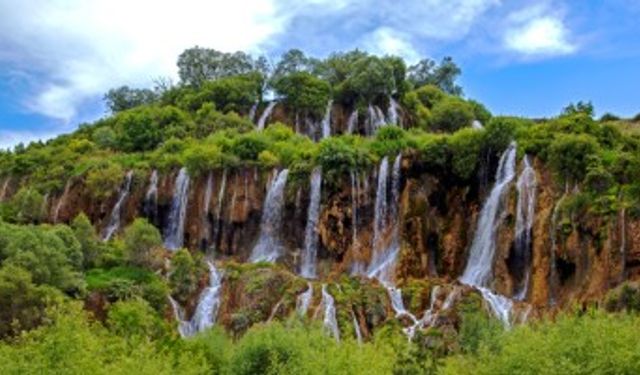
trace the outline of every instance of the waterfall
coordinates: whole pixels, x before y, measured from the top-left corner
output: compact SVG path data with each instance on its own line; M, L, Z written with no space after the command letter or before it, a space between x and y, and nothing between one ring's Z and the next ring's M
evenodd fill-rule
M222 210L224 195L226 191L227 179L227 172L226 168L223 172L222 179L218 193L216 208L216 211L214 219L214 223L213 238L214 244L218 244L218 240L221 235L220 232L222 224L221 222L222 214Z
M282 223L282 213L284 206L284 192L288 175L288 169L283 169L277 176L270 186L265 199L262 215L259 239L252 251L250 261L255 263L261 261L274 262L279 258L283 251L283 246L279 239Z
M367 270L368 277L378 279L384 284L390 284L393 276L397 256L400 250L399 202L400 190L401 166L401 154L399 154L394 161L392 172L391 191L391 208L388 207L387 198L388 160L386 156L381 163L378 178L378 189L376 195L374 219L373 257ZM389 222L392 224L390 241L387 242L383 240L385 230L388 229Z
M313 287L311 283L308 283L308 289L304 292L299 295L297 299L296 308L297 313L302 317L306 316L308 310L312 299L313 293Z
M130 193L133 173L131 170L126 175L125 181L119 192L119 197L115 205L112 210L110 217L109 222L103 233L102 241L106 241L110 240L114 233L119 229L120 225L122 211L122 207Z
M361 256L358 239L358 206L359 184L359 177L357 172L353 171L350 173L351 183L352 214L352 250L354 258L351 269L351 275L361 275L365 274L365 265L363 261L360 257Z
M211 171L208 176L202 204L203 211L202 214L202 229L204 233L203 239L208 242L210 239L210 226L208 217L210 209L210 205L213 191L213 174Z
M0 202L2 202L5 200L6 196L6 195L11 178L9 177L7 177L4 181L2 187L0 191Z
M626 208L622 207L620 214L620 246L621 266L621 270L622 280L626 279L626 256L627 258L626 251L626 212Z
M368 129L369 135L373 134L378 128L385 125L385 118L382 110L378 107L370 104L368 107Z
M69 179L65 185L65 187L62 195L58 201L55 208L54 213L53 222L54 224L58 222L59 214L59 213L61 209L65 204L69 193L72 186L72 179Z
M257 110L259 103L259 101L256 101L252 106L248 115L249 121L253 122L251 123L255 122L255 119Z
M354 314L352 310L352 319L354 327L354 331L356 339L358 344L362 344L363 340L361 330L357 319L355 314Z
M498 169L496 174L495 183L489 195L482 208L470 250L466 268L459 281L465 284L476 287L480 291L495 313L505 324L509 325L509 318L511 301L490 291L488 287L492 278L492 271L496 245L495 239L500 220L500 209L504 206L502 202L515 175L515 164L516 146L513 142L501 156Z
M353 134L356 130L358 123L358 110L354 109L350 115L347 122L347 134Z
M244 205L243 209L246 216L248 218L250 210L250 206L249 187L248 178L248 174L245 170L243 177L244 201Z
M322 121L322 139L330 137L331 133L331 122L332 108L333 102L334 101L330 100L329 101L326 108L325 114Z
M326 291L326 284L322 286L322 305L324 309L324 316L323 323L326 330L338 341L340 340L340 333L336 317L336 312L334 298Z
M190 179L186 169L183 166L180 170L176 179L174 187L174 193L169 214L164 243L165 247L170 250L177 250L183 246L184 238L184 224L186 216L188 194Z
M184 321L184 312L175 301L171 299L175 314L179 322L179 328L180 334L184 337L192 336L209 328L215 323L219 307L221 303L221 296L222 274L216 268L212 262L207 262L209 269L209 285L202 292L193 316L190 321Z
M478 120L474 120L472 123L472 128L474 129L479 129L477 130L484 129L484 128L483 124Z
M556 288L558 276L556 266L557 237L557 224L561 206L567 196L568 187L563 195L560 199L559 199L554 208L552 213L550 227L550 235L551 245L550 249L548 283L549 294L548 299L551 306L555 305L556 301Z
M519 267L518 271L522 271L522 275L515 299L520 301L525 299L527 294L529 284L530 272L530 266L532 246L532 232L535 214L536 196L537 181L535 171L532 166L529 157L525 156L523 160L524 167L517 181L518 200L517 207L515 237L515 252Z
M320 210L321 191L322 179L322 172L320 167L316 167L311 174L310 189L310 201L308 211L307 221L305 231L304 249L301 258L300 276L307 278L316 278L316 264L318 241L317 224L319 220Z
M401 126L400 118L398 113L399 105L392 96L389 96L389 101L388 118L387 123L393 125Z
M273 101L268 104L268 105L260 117L257 125L258 129L259 130L263 130L265 127L265 125L271 115L272 112L277 103L277 101Z
M147 218L151 219L155 219L157 215L157 207L158 185L158 174L157 170L153 170L151 174L150 179L149 186L145 196L144 204L143 208L144 214Z

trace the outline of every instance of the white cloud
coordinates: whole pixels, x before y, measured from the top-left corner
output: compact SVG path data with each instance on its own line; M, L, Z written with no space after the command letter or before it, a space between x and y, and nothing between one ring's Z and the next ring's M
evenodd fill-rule
M29 130L6 130L0 129L0 150L4 150L9 149L18 144L21 143L27 144L33 141L46 140L60 134L62 130L55 127L55 129L33 131Z
M403 57L409 64L417 62L421 57L412 45L407 36L393 29L384 27L378 29L366 36L363 41L363 46L366 50L378 55L393 55Z
M561 15L556 12L551 12L544 6L534 6L515 13L511 14L508 22L512 25L506 29L504 40L504 45L507 49L518 53L528 57L543 57L565 55L573 53L579 48L570 41L570 31L564 23Z
M86 100L102 94L109 88L124 84L148 86L154 77L176 75L175 61L181 51L196 44L226 51L244 50L255 51L263 41L282 30L283 21L275 12L272 1L252 0L225 2L198 0L184 0L177 2L146 0L131 1L125 0L37 0L21 2L0 0L0 60L33 77L32 96L25 100L25 105L34 112L65 121L71 121L78 112L78 107Z

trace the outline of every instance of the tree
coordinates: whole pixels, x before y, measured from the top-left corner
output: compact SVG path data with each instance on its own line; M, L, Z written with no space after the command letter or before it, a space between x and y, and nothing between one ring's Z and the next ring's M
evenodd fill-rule
M434 85L438 87L446 93L452 95L461 96L463 92L462 88L455 82L461 73L461 69L456 64L451 57L444 57L439 65L433 59L424 59L409 68L409 72L408 77L410 82L416 87L427 85Z
M243 52L227 53L221 52L213 49L203 48L197 46L186 50L179 55L177 64L179 69L179 76L183 84L195 87L199 87L206 81L219 79L219 78L248 73L260 69L264 69L263 60L259 60L257 64L253 60L251 56Z
M24 224L33 223L38 223L44 216L43 208L44 198L37 190L27 187L23 187L15 194L12 200L13 209L15 213L15 218L16 222Z
M600 149L599 145L593 137L585 134L559 134L549 147L549 162L558 174L569 181L577 182L582 180L585 176L592 157L596 156Z
M284 76L302 72L311 73L315 70L319 63L319 60L306 56L300 49L291 49L283 54L280 60L276 65L273 76L275 82Z
M595 113L595 110L592 102L588 101L588 102L579 101L576 103L572 103L563 109L562 114L564 116L569 116L579 114L584 114L590 117L593 117Z
M275 89L283 98L285 102L296 110L305 114L316 115L321 115L326 107L327 103L331 97L331 87L327 82L318 78L307 72L296 72L283 76L276 80L273 85Z
M84 213L81 213L72 220L71 227L77 240L80 244L83 255L83 264L85 269L95 266L97 262L100 250L99 240L93 227L89 219Z
M108 312L107 325L110 330L119 336L123 337L146 340L151 339L159 339L167 334L168 330L165 324L157 315L148 302L140 298L135 298L127 301L118 301L112 305Z
M431 125L433 129L446 132L453 132L464 127L470 126L474 118L473 108L467 103L461 99L454 97L449 97L437 103L432 110L431 121Z
M111 149L116 147L116 135L114 131L111 127L107 126L103 126L95 130L92 137L93 141L101 148L106 149Z
M146 219L138 218L130 225L125 229L124 236L125 251L130 264L151 269L154 269L162 265L161 260L158 255L157 250L162 247L162 239L160 234L156 227L149 223Z
M153 103L157 99L157 95L152 90L146 89L139 89L131 88L125 85L117 88L111 89L105 94L104 99L105 103L112 113L115 113L123 111L139 106Z
M27 270L15 265L8 265L0 267L0 307L0 338L16 334L24 330L28 330L36 327L41 321L44 315L46 307L55 301L59 301L62 297L58 290L48 286L38 286L33 283L31 275Z
M199 276L199 270L196 263L187 249L181 249L175 253L171 260L171 264L169 276L169 284L172 290L172 294L176 297L177 300L184 303L196 290L198 285L197 283Z

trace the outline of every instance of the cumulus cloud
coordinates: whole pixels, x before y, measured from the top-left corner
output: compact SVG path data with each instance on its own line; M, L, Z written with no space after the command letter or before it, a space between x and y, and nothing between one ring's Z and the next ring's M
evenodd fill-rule
M420 59L420 55L412 45L407 35L390 28L382 27L365 36L362 42L364 49L375 54L382 55L393 55L403 57L408 63L415 63Z
M570 31L564 23L562 15L557 12L550 11L546 6L534 6L511 14L508 18L510 25L506 30L504 38L504 44L507 49L523 55L526 57L543 57L565 55L573 53L579 48L570 41Z
M255 51L263 41L281 30L282 23L272 2L259 0L227 2L222 7L219 2L200 0L185 0L178 2L143 0L136 1L114 0L37 0L21 2L0 0L0 61L33 77L30 95L24 100L27 107L34 112L68 122L77 114L78 108L85 100L105 92L108 88L123 84L148 85L152 79L161 76L176 76L175 59L182 50L197 44L228 51L240 50Z

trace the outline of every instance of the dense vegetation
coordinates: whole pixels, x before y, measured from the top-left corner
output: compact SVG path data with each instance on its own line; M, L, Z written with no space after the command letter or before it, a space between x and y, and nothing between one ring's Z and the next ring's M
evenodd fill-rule
M240 52L231 54L197 47L185 51L178 59L180 83L174 86L162 80L155 89L114 88L104 96L112 115L45 143L37 142L0 152L0 181L20 181L12 197L0 205L0 374L42 373L53 367L60 373L190 373L245 374L314 373L429 374L639 373L640 354L637 336L640 302L636 286L627 286L613 294L606 304L612 314L595 311L568 314L504 332L498 323L486 315L478 302L460 308L460 325L455 333L432 329L409 343L392 320L361 346L352 337L337 343L320 328L295 316L287 321L256 325L229 332L216 328L183 341L169 322L168 296L184 304L198 292L198 282L207 276L201 253L182 249L170 255L163 247L160 232L144 219L137 219L111 241L101 242L90 220L83 213L67 225L45 225L44 201L47 194L60 195L69 180L83 180L97 205L113 197L127 171L133 171L134 180L145 179L153 168L165 172L184 166L194 177L215 169L255 166L263 169L290 168L292 179L302 181L315 166L322 166L326 186L338 186L353 171L370 169L384 157L402 153L427 171L436 173L454 185L480 180L510 142L517 141L519 156L530 155L551 169L556 184L574 192L560 206L562 226L573 227L592 214L611 218L623 207L631 217L640 217L640 129L637 123L608 115L597 121L590 103L571 104L558 117L539 120L493 116L481 103L465 98L456 80L461 71L449 57L438 63L427 59L410 68L398 56L377 57L358 50L317 59L296 50L289 51L274 65ZM349 135L343 130L321 141L295 131L296 118L320 121L330 100L348 112L357 110L363 119L370 105L388 108L392 99L401 104L403 124L381 126L370 138L361 130ZM260 131L248 117L254 106L264 109L272 96L283 106L278 120ZM471 126L475 120L485 125L481 128Z

